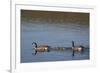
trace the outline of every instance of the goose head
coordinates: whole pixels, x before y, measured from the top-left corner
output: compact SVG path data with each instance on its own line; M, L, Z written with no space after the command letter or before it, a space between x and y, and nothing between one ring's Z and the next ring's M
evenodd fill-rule
M37 48L37 43L35 42L33 42L32 45L34 44L35 45L34 48Z

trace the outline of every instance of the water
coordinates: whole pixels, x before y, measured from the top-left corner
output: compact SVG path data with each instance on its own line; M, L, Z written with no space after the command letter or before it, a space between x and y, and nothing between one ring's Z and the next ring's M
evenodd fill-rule
M41 13L38 10L37 14L36 16L35 12L36 13L34 10L33 12L33 16L30 16L27 12L26 14L24 10L22 13L21 26L21 63L35 62L39 62L56 61L60 61L77 60L82 60L89 59L89 22L88 20L85 20L89 17L87 13L87 15L84 15L84 13L77 16L77 14L75 13L68 14L72 16L71 17L67 17L62 14L60 16L56 16L51 14L48 12ZM85 49L83 54L82 55L79 53L75 53L75 55L76 56L72 57L72 51L70 50L71 48L67 49L69 50L59 51L55 51L47 52L37 53L36 55L32 55L33 52L32 47L32 42L36 42L39 45L46 44L53 47L70 47L72 46L71 40L75 41L75 45L82 45L88 49ZM49 16L54 16L58 18L58 19L55 19ZM38 16L39 14L41 15L41 14L43 15L46 17L42 17ZM78 19L79 20L72 19L76 14L76 19ZM45 16L47 14L44 13L48 13L50 14L48 16ZM83 16L85 18L79 18ZM61 16L63 16L64 17L59 18ZM67 19L69 20L65 20L65 18ZM38 14L38 11L40 13ZM59 14L59 12L57 13Z

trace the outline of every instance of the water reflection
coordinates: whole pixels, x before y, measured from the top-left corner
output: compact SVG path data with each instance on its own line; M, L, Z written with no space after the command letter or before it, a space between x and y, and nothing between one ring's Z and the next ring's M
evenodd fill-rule
M32 43L33 41L36 42L41 45L44 44L51 45L49 46L56 47L72 47L72 45L71 41L73 40L75 41L75 45L82 45L87 48L89 48L89 14L87 13L74 13L68 12L70 13L62 12L56 12L38 11L34 11L22 10L21 13L21 62L37 62L54 61L72 60L78 60L89 59L89 49L86 49L84 54L83 55L79 55L79 53L73 58L71 57L71 53L72 54L70 50L66 50L62 52L60 51L52 51L48 53L47 52L43 53L40 53L35 56L34 57L31 53L33 52L32 47Z

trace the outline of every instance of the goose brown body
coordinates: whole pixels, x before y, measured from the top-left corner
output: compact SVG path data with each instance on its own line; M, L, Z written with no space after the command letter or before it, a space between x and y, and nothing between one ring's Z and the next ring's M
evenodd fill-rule
M49 51L50 46L46 45L36 45L38 44L34 42L33 41L32 46L34 43L33 50L35 50L35 54L36 56L37 52L49 52L50 50Z
M83 51L83 46L76 46L74 45L74 41L72 41L72 51L73 51L72 55L73 57L75 52L78 52L82 53Z
M48 51L49 47L48 45L40 45L35 48L34 49L39 52L43 52Z
M81 52L82 48L83 47L78 46L77 47L73 47L72 50L74 51Z

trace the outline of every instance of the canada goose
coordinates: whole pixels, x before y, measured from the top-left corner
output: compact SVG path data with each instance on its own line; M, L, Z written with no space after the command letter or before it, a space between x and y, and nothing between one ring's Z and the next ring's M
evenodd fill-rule
M72 51L73 51L72 55L73 57L75 52L80 52L82 55L83 49L84 47L80 45L81 46L76 46L74 45L74 41L72 41Z
M36 56L37 52L49 52L50 50L50 46L46 45L37 45L37 43L35 42L33 42L32 45L34 44L33 50L34 49L35 50L35 54Z

